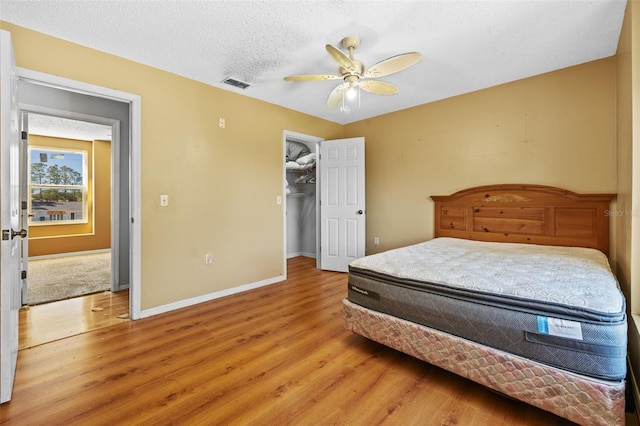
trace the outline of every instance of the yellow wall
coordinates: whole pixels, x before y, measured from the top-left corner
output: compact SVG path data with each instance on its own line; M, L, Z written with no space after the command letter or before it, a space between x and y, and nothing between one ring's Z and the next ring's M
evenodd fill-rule
M629 319L629 358L633 375L636 381L640 378L640 333L639 329L640 315L640 262L638 258L640 251L640 186L638 182L640 173L640 1L629 1L628 3L617 53L617 147L618 151L617 162L617 200L616 211L620 212L620 216L616 216L614 224L615 234L614 247L616 255L612 266L616 272L618 280L625 294L631 315Z
M88 215L88 222L80 224L50 225L29 226L29 256L38 256L83 251L106 249L110 248L111 230L111 143L107 141L85 141L30 135L29 142L31 146L73 149L86 150L88 157L88 171L89 178L88 185L93 188Z
M142 120L141 165L141 306L143 310L279 276L284 273L283 206L276 204L276 196L283 196L283 129L328 138L342 138L343 126L208 85L3 22L0 27L11 32L18 66L29 69L140 95ZM169 207L160 208L158 198L162 194L169 194ZM213 265L204 265L205 252L213 253ZM220 129L217 122L220 117L226 118L226 129Z
M401 111L351 124L345 126L345 137L366 136L367 251L371 253L433 238L433 206L429 195L446 195L471 186L501 183L527 183L551 185L579 192L612 193L616 191L615 58L608 58ZM372 246L373 237L379 237L380 246Z

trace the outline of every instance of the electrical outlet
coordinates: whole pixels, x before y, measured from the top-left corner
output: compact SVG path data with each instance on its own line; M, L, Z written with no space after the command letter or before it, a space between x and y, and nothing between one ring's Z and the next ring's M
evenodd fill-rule
M379 245L379 239L378 237L374 237L373 240L373 242L375 246Z
M213 258L212 253L206 253L205 256L205 264L210 265L208 264L212 264L213 260Z
M168 206L169 202L169 198L168 195L160 195L160 205L161 207L165 207Z

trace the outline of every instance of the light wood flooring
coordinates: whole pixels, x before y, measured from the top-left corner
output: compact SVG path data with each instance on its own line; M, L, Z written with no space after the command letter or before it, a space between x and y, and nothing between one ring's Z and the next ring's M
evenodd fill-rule
M19 349L21 350L42 344L51 342L128 321L129 309L129 290L124 290L117 293L103 292L75 298L40 305L23 307L19 313Z
M341 300L346 296L346 274L315 270L315 260L301 257L289 260L288 280L268 286L137 321L118 320L111 324L89 319L81 326L57 324L55 319L36 325L48 313L36 314L34 307L21 315L21 346L12 401L0 406L0 423L27 425L52 424L128 424L326 425L567 425L571 423L551 414L492 392L474 383L366 339L343 329ZM107 315L108 304L99 302L104 311L94 312L112 320L118 309Z

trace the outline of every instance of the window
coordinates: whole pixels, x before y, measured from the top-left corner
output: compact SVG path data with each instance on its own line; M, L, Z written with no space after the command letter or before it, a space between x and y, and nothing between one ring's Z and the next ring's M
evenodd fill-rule
M87 183L87 152L85 151L30 147L29 152L30 180L29 185L30 225L47 224L45 225L76 223L86 223L88 210Z

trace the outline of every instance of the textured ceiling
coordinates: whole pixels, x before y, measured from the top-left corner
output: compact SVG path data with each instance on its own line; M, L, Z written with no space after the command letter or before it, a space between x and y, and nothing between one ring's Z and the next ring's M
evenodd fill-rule
M81 140L111 140L112 130L111 126L102 125L100 124L77 120L38 114L30 113L28 120L28 128L29 134L66 138Z
M20 1L0 0L0 19L228 90L343 124L383 114L614 55L627 0L515 1L144 1ZM325 50L325 43L342 48L339 41L347 35L360 36L361 44L354 55L368 67L381 60L400 53L415 51L422 53L422 60L409 69L380 79L400 87L397 95L383 96L362 92L359 106L347 112L327 109L326 98L339 81L305 82L286 82L283 76L301 74L336 74L338 66ZM244 90L221 84L225 76L252 83Z

